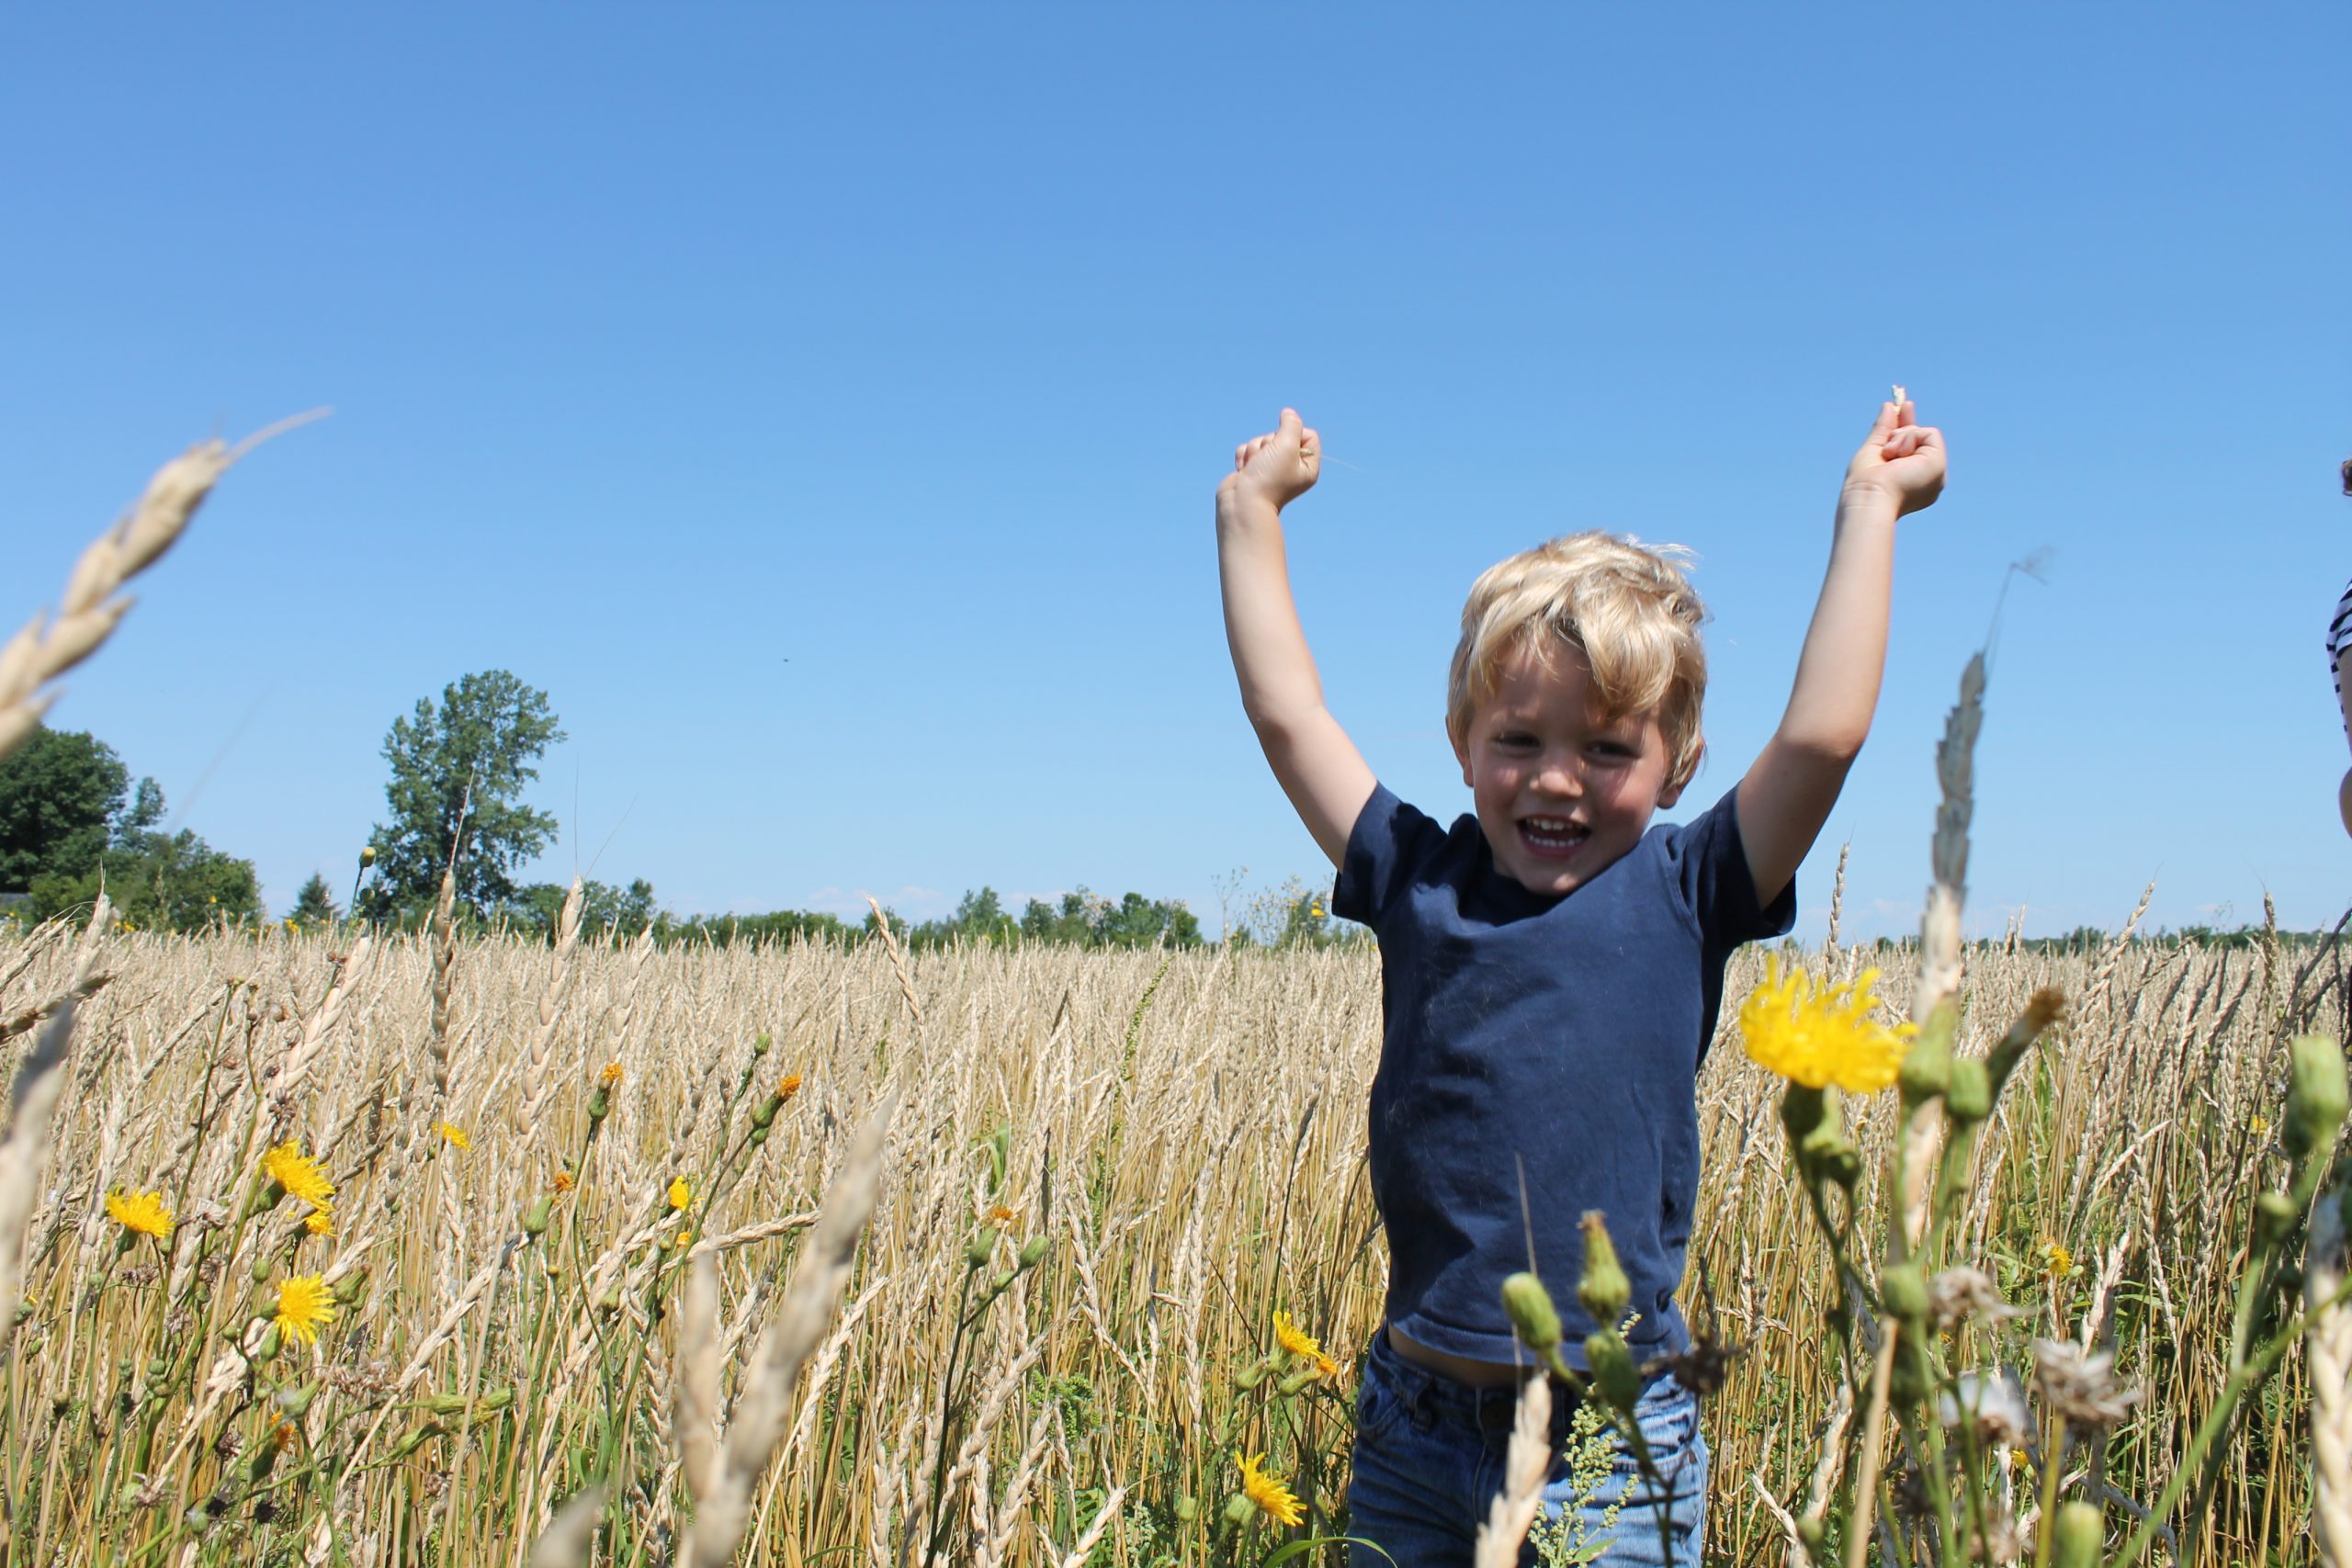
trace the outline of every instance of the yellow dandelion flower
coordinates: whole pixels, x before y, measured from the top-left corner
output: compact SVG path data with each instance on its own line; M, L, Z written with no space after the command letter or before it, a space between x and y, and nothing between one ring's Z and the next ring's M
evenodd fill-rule
M599 1082L607 1089L617 1087L621 1082L624 1075L621 1064L616 1060L607 1061L599 1076Z
M149 1235L160 1240L168 1240L174 1228L174 1217L171 1210L164 1205L161 1192L119 1191L108 1195L104 1201L107 1213L128 1232Z
M1341 1370L1339 1364L1327 1354L1318 1353L1316 1358L1317 1376L1319 1380L1328 1381L1336 1380L1340 1374Z
M1889 1026L1875 1016L1880 1004L1874 989L1878 971L1871 968L1846 985L1823 988L1802 968L1792 968L1784 979L1776 957L1768 960L1767 976L1742 1005L1738 1022L1747 1055L1765 1067L1799 1084L1816 1089L1834 1085L1853 1093L1873 1093L1894 1086L1916 1027L1906 1022Z
M278 1285L276 1325L288 1337L307 1344L315 1344L319 1325L334 1320L336 1314L330 1290L324 1286L322 1275L290 1277Z
M682 1176L671 1181L667 1190L667 1199L670 1208L674 1211L683 1211L690 1205L693 1200L692 1185Z
M991 1207L987 1215L987 1223L1000 1227L1010 1226L1018 1219L1015 1212L1007 1206L1000 1203Z
M781 1101L788 1101L797 1094L802 1087L803 1079L799 1073L786 1075L780 1082L776 1091L776 1098Z
M1273 1326L1281 1349L1292 1355L1308 1359L1321 1359L1323 1352L1318 1341L1296 1327L1287 1312L1279 1310L1273 1314Z
M2250 1130L2257 1136L2266 1135L2269 1130L2269 1123L2267 1118L2258 1112L2250 1117Z
M2074 1259L2070 1249L2054 1236L2044 1236L2038 1249L2042 1258L2044 1274L2054 1280L2070 1275L2074 1267Z
M1236 1460L1240 1469L1244 1494L1267 1517L1285 1526L1295 1526L1304 1520L1304 1510L1300 1502L1281 1479L1265 1474L1262 1469L1263 1454L1245 1456L1237 1451Z
M554 1174L552 1184L553 1191L559 1196L571 1191L576 1184L576 1179L569 1169L560 1168Z
M311 1211L305 1220L305 1227L311 1235L330 1238L334 1235L333 1212L323 1209Z
M267 1177L286 1192L317 1208L328 1207L336 1190L313 1160L302 1155L297 1142L289 1141L267 1151L263 1165Z
M470 1152L471 1145L469 1137L463 1129L445 1121L437 1123L435 1130L446 1142L462 1152Z
M269 1444L276 1452L283 1453L293 1446L299 1431L292 1422L281 1418L274 1424L268 1438Z

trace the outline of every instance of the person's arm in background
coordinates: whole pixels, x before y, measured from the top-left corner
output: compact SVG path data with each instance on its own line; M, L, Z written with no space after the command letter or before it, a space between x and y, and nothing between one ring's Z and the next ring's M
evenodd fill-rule
M2345 716L2347 737L2352 737L2352 646L2347 646L2338 654L2336 667L2339 702ZM2339 810L2347 834L2352 834L2352 769L2347 769L2339 786Z

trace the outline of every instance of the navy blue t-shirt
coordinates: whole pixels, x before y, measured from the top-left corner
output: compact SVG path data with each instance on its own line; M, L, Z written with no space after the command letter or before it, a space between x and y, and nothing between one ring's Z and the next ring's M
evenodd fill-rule
M1392 1255L1387 1318L1416 1342L1447 1353L1499 1363L1516 1359L1498 1291L1507 1275L1533 1264L1561 1310L1572 1360L1593 1325L1577 1304L1583 1211L1600 1209L1632 1286L1636 1355L1684 1349L1689 1335L1672 1298L1683 1270L1700 1173L1694 1078L1717 1021L1726 960L1739 943L1788 931L1794 919L1793 886L1761 908L1743 850L1733 792L1690 823L1656 826L1625 855L1564 897L1535 894L1497 870L1475 817L1463 815L1449 832L1382 785L1375 789L1351 832L1331 907L1377 933L1384 975L1384 1046L1370 1098L1369 1170Z

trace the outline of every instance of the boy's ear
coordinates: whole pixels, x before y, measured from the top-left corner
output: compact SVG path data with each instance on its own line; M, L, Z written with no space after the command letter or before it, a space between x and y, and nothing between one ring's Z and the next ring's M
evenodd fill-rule
M1706 743L1702 738L1693 755L1688 770L1680 779L1671 782L1659 793L1658 805L1662 807L1671 808L1678 803L1690 779L1694 777L1705 756Z
M1449 738L1461 768L1464 786L1476 789L1468 754L1466 733L1458 735L1450 723L1448 728Z

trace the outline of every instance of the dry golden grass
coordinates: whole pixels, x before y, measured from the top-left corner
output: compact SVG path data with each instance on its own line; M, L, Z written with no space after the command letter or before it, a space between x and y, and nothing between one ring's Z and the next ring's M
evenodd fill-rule
M879 946L655 950L584 935L568 954L508 940L377 939L271 933L108 937L97 960L112 979L82 1004L46 1181L31 1217L4 1461L11 1560L62 1563L256 1561L523 1562L552 1513L593 1480L607 1485L597 1550L665 1562L690 1531L690 1498L735 1457L704 1427L716 1404L744 1418L746 1371L852 1134L887 1093L899 1102L876 1207L843 1302L780 1414L781 1448L749 1493L745 1561L917 1562L929 1519L945 1559L1020 1565L1257 1560L1276 1536L1219 1525L1238 1450L1266 1458L1324 1528L1341 1506L1349 1372L1285 1398L1235 1378L1269 1353L1278 1307L1347 1363L1374 1325L1386 1265L1363 1174L1363 1097L1377 1055L1380 989L1369 951L1110 955L1054 948L891 954ZM2048 984L2076 999L2066 1034L2029 1066L1985 1137L1961 1251L1996 1260L2020 1343L2111 1312L2124 1371L2149 1393L2108 1455L2119 1488L2150 1498L2222 1381L2234 1271L2282 1094L2286 958L2144 943L2086 958L1973 950L1966 984L1973 1049ZM1707 1282L1723 1329L1748 1348L1706 1417L1716 1461L1711 1544L1724 1562L1780 1563L1785 1547L1771 1499L1802 1511L1837 1379L1821 1348L1825 1269L1773 1117L1780 1085L1724 1039L1701 1084L1707 1164L1687 1302ZM2211 1528L2182 1542L2197 1563L2302 1556L2309 1501L2298 1370L2240 1428ZM258 1150L288 1137L319 1156L335 1185L334 1236L308 1233L290 1199L240 1224ZM244 1370L277 1280L314 1273L352 1296L317 1337ZM0 942L0 1020L67 988L79 933L47 929ZM119 1243L104 1201L115 1190L160 1191L179 1218L170 1249ZM1859 1116L1873 1182L1894 1111L1888 1095ZM789 1074L801 1080L759 1144L746 1134ZM1906 949L1878 955L1899 1010L1913 964ZM681 1395L672 1359L684 1316L696 1371ZM1012 1275L959 1341L957 1306ZM594 1137L589 1113L608 1061L620 1068ZM1752 952L1734 965L1734 1003L1758 973ZM942 1418L951 1356L966 1395ZM1026 1271L1014 1259L1035 1236L1051 1248ZM522 1222L546 1198L544 1235Z

